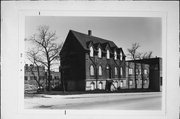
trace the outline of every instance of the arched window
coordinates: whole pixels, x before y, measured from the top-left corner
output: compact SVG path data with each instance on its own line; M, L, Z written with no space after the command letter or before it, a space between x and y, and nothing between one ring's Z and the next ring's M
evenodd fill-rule
M122 60L122 56L123 58L122 53L122 52L120 52L120 60Z
M98 48L98 57L101 58L102 57L102 53L101 48Z
M145 69L144 72L144 74L147 74L147 69Z
M115 75L119 74L117 73L118 71L117 72L117 67L114 68L115 72Z
M133 85L133 81L131 79L129 82L130 87L131 86Z
M94 76L94 68L92 64L90 67L90 75L93 76Z
M117 89L118 87L118 82L116 81L115 80L114 84Z
M145 79L144 82L145 85L147 83L147 79Z
M103 83L101 82L99 82L99 88L100 90L103 89Z
M114 59L117 60L117 53L118 52L114 51Z
M108 49L107 52L107 59L110 59L110 53Z
M91 82L90 86L92 91L93 90L95 89L95 86L94 82Z
M94 53L93 47L91 45L90 50L90 56L93 57Z
M101 77L102 73L102 66L99 66L98 71L98 73Z
M129 74L133 74L133 69L131 68L129 68Z
M121 66L120 71L120 76L124 75L123 74L123 70Z
M123 81L120 81L120 87L123 87Z
M141 74L141 67L139 70L139 74Z

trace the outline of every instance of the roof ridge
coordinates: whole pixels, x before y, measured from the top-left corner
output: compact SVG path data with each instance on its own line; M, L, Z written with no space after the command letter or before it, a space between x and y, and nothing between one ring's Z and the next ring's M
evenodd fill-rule
M95 38L95 39L93 39L93 40L97 40L98 42L99 40L96 39L100 39L100 40L104 41L103 43L100 42L99 43L103 44L106 43L106 42L109 43L110 42L113 43L114 46L118 47L116 45L113 41L109 40L98 37L97 36L93 36L92 35L91 36L87 34L73 30L72 29L70 30L72 32L78 33L78 34L85 35L87 37ZM91 39L92 40L92 39ZM86 42L87 42L87 41Z

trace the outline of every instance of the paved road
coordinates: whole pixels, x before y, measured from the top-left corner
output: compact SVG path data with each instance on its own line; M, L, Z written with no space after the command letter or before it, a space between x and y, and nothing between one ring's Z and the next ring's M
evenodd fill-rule
M162 97L160 92L155 92L151 93L147 92L148 93L118 93L98 94L91 94L71 95L40 95L43 97L25 98L25 105L24 105L26 109L33 109L31 108L40 109L87 109L94 110L92 109L109 110L113 110L111 109L120 110L160 110L161 108L161 97Z

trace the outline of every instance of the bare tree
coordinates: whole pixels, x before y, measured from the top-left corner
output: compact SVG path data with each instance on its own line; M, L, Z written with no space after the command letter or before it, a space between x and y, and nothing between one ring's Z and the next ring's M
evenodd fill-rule
M131 48L129 49L128 50L129 55L128 53L129 57L130 55L130 59L134 60L134 69L135 83L135 88L137 88L136 73L137 66L135 65L137 65L135 61L136 60L140 59L140 60L144 59L148 59L152 57L152 53L154 52L151 51L143 53L138 52L138 48L140 47L139 43L133 43ZM142 89L143 87L144 82L143 75L143 70L144 70L141 62L141 71L142 85Z
M134 59L134 70L135 84L135 89L137 89L137 81L136 76L137 78L136 73L136 66L137 68L135 60L137 60L139 56L139 55L138 51L137 51L140 46L139 43L133 43L131 48L126 50L128 50L128 55L133 61Z
M152 57L152 53L154 52L150 51L145 53L144 53L141 59L148 59Z
M40 68L39 70L40 66L40 63L38 62L39 58L39 54L38 56L39 51L37 50L33 50L35 49L31 50L30 50L26 52L28 60L33 64L31 65L30 66L30 70L33 76L35 81L37 82L39 88L40 87L42 86L42 85L40 81ZM34 70L36 66L37 72L37 79L35 75L36 70L35 72Z
M134 60L138 59L139 55L139 52L137 51L140 46L139 43L133 43L131 48L126 50L128 50L128 56L133 60Z
M47 88L50 92L51 88L51 68L53 64L54 61L59 59L59 53L62 46L62 45L63 44L59 45L55 42L57 40L56 33L57 32L53 32L49 31L49 27L44 25L43 26L39 26L38 29L38 30L37 34L33 34L33 35L29 40L33 43L34 43L37 48L38 48L40 55L40 57L38 57L37 62L39 62L44 65L47 69L47 74L48 86Z

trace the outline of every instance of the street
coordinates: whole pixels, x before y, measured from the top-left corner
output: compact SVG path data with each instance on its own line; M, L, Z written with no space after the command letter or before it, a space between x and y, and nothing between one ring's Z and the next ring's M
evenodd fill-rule
M78 109L87 109L94 110L92 109L99 110L126 110L160 110L161 108L161 102L162 96L161 92L144 92L142 93L116 93L96 94L88 94L68 95L46 95L42 94L38 97L26 97L24 101L24 105L25 109Z

